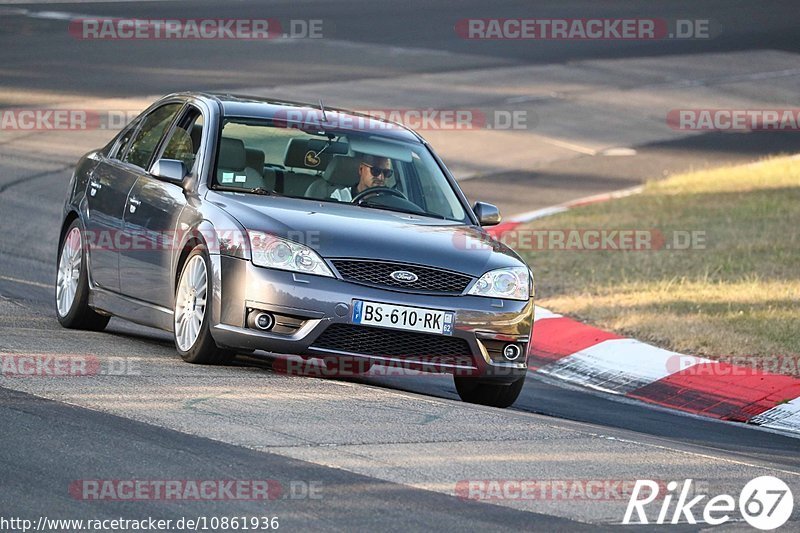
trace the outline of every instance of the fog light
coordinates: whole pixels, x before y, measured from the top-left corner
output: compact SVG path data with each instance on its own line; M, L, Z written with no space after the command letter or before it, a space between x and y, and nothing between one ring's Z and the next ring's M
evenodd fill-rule
M262 331L268 331L272 329L275 323L274 315L263 311L253 310L248 316L248 327L261 330Z
M506 360L510 361L514 361L518 359L522 353L521 347L517 344L507 344L503 349L503 355Z

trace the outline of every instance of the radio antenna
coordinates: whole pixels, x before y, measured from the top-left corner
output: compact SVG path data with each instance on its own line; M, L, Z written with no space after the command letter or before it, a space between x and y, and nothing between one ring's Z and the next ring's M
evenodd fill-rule
M319 106L322 113L324 123L325 122L327 122L327 119L323 102L323 101L320 97L319 102Z

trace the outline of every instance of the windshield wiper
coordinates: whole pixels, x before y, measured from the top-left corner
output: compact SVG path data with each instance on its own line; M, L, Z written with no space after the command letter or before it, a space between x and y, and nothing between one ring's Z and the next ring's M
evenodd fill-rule
M445 220L449 220L444 216L424 211L417 211L395 207L386 206L377 204L362 203L364 204L352 204L354 205L358 205L361 207L365 207L384 210L395 212L404 213L413 215L420 216L435 218Z
M213 190L229 192L249 193L253 194L269 196L283 196L278 193L274 191L271 191L263 187L247 188L243 188L220 185L214 185Z

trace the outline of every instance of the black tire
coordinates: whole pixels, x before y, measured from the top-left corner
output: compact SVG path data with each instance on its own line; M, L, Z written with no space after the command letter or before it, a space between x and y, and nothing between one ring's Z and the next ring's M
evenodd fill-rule
M217 345L210 333L209 319L210 311L210 299L208 298L204 309L204 313L197 338L188 350L182 350L179 345L177 335L177 328L173 327L173 333L176 349L184 361L195 364L210 364L215 365L229 363L235 356L235 352L229 349L223 349ZM201 256L206 268L206 295L210 297L212 293L210 276L208 274L212 271L206 247L201 244L195 247L187 257L183 265L176 289L175 302L173 313L177 312L177 297L182 278L186 273L186 268L194 256Z
M87 250L84 237L84 232L79 219L75 219L67 229L59 246L56 263L57 277L54 299L56 315L60 324L65 328L98 331L102 331L110 321L110 316L99 314L88 305L89 297ZM68 312L62 316L58 305L59 286L58 279L58 272L63 252L70 234L76 228L80 231L81 239L81 253L80 270L75 294Z
M524 376L510 383L500 383L482 382L475 378L458 376L454 376L454 381L456 389L460 397L464 402L477 404L494 407L505 408L510 406L515 402L519 395L524 384Z

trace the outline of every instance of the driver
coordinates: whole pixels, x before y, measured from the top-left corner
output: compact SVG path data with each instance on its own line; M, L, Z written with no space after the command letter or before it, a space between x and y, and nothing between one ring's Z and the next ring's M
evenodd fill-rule
M352 202L352 199L358 194L369 188L386 186L386 180L390 179L393 175L390 160L384 157L369 155L363 155L358 168L359 180L357 184L351 187L334 190L331 194L331 198L344 202Z

